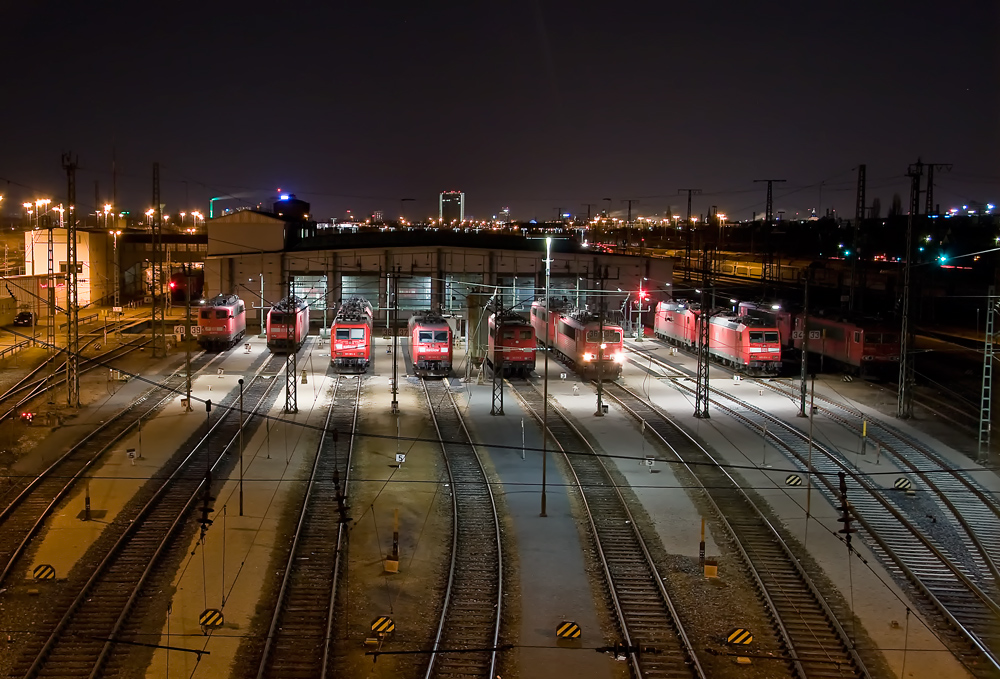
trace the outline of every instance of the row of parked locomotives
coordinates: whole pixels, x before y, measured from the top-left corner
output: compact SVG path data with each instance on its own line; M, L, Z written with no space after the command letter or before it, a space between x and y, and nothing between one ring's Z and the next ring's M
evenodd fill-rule
M351 298L341 303L335 317L331 332L331 362L337 372L344 373L362 373L366 371L371 361L372 349L373 309L371 304L363 298Z
M198 337L199 345L207 349L226 349L234 345L244 337L246 329L246 315L244 302L236 295L219 295L202 303L199 310L197 323L202 333Z
M750 303L741 303L740 307L749 315L775 324L778 329L785 358L796 360L803 347L803 341L808 338L808 353L814 357L821 357L847 371L862 374L873 374L885 371L892 375L898 365L901 350L899 328L876 316L838 311L821 311L807 315L773 308L759 308Z
M525 377L535 369L536 345L535 329L522 315L511 312L505 312L501 315L493 314L488 319L488 344L486 362L491 370L496 371L499 362L501 373L506 376L515 375Z
M291 296L278 301L269 311L266 320L266 339L268 349L275 353L287 353L298 350L304 341L309 329L309 308L305 300Z
M408 333L412 361L415 375L423 377L447 377L452 371L452 328L444 317L432 311L415 313L408 321Z
M711 314L709 321L709 354L713 359L751 375L777 375L781 367L781 340L777 325L762 318L725 312ZM702 312L699 304L689 304L683 301L669 301L657 303L654 321L654 333L657 337L686 348L693 349L698 346L698 320Z
M547 310L544 301L534 301L531 308L531 322L539 345L546 345L568 362L583 376L589 378L598 377L613 379L620 375L625 358L623 342L624 333L619 325L601 322L597 315L587 310L571 310L553 308Z

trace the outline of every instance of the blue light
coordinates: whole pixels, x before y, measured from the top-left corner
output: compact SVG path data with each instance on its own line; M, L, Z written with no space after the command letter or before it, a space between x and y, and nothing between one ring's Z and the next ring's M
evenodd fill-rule
M844 253L845 256L850 256L851 252L850 250L845 250Z
M948 261L948 257L945 255L943 254L939 256L938 259L941 263L947 262Z
M564 218L568 218L571 216L570 213L563 213L562 216Z
M917 249L921 252L922 252L926 249L922 246Z
M286 201L289 200L289 194L281 194L279 199L282 201Z

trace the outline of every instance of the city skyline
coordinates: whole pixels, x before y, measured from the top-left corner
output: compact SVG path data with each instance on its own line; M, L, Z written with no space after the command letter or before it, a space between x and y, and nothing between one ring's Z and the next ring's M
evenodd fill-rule
M79 203L86 209L99 181L102 201L111 199L113 160L119 206L148 208L152 161L161 162L164 202L177 211L206 204L211 197L291 190L314 205L318 218L381 211L408 214L431 217L441 187L460 186L468 195L467 214L488 218L508 205L517 219L549 219L557 209L574 214L586 213L585 202L623 213L622 199L638 199L640 212L651 214L682 203L677 187L701 187L693 212L703 215L713 204L738 219L763 210L765 194L758 177L782 177L789 181L775 190L775 208L790 214L830 208L853 215L853 167L868 164L870 194L888 205L896 192L906 201L906 166L917 160L953 163L953 172L936 176L941 206L995 200L1000 178L990 164L1000 145L992 114L996 103L996 61L989 51L988 29L997 24L997 7L986 2L944 7L924 1L900 7L880 6L849 14L833 3L747 8L740 3L672 9L636 4L609 11L547 4L513 7L424 8L405 10L305 8L282 15L241 5L238 13L223 5L159 14L140 6L98 9L13 7L5 18L10 53L27 54L8 75L10 92L22 93L0 116L6 151L0 165L0 193L57 196L65 184L58 159L65 150L80 156ZM37 50L37 26L45 26L45 49ZM249 33L268 36L260 45L243 39Z

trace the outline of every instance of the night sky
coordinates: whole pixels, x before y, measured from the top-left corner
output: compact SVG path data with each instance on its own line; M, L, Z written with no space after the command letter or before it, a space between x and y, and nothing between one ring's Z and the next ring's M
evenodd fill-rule
M735 218L763 210L765 190L754 178L787 178L776 190L775 208L792 215L818 206L833 207L853 217L854 167L867 162L871 195L881 195L884 214L894 191L906 199L906 165L916 159L955 164L951 175L939 175L937 193L942 209L973 200L1000 202L998 6L995 1L594 3L510 2L412 3L409 9L378 9L390 4L209 2L8 2L3 11L4 96L0 121L0 178L6 213L28 198L63 194L60 154L69 148L80 156L79 204L92 210L95 179L109 200L113 146L117 154L119 207L143 211L150 205L151 161L160 161L167 212L206 206L209 196L244 193L252 203L281 188L311 202L317 219L379 209L395 218L405 196L407 217L436 214L436 193L457 188L467 193L467 213L483 219L509 205L515 218L553 218L556 210L584 214L586 201L624 211L621 199L638 198L640 213L682 212L678 187L703 188L693 211L704 214L712 204Z

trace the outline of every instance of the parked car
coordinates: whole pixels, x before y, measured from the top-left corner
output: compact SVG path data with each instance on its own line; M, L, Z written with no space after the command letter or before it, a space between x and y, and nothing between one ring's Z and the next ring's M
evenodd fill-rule
M13 322L14 326L33 326L34 317L33 313L28 311L24 311L19 313L18 313Z

